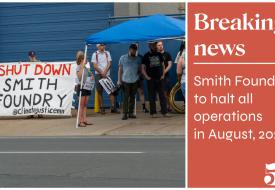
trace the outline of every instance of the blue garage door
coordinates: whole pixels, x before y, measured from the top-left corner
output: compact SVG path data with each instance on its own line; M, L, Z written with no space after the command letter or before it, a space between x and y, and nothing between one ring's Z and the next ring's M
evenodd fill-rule
M113 16L114 8L114 3L0 3L0 62L5 62L28 61L28 51L32 50L36 51L39 60L44 61L70 61L75 59L76 50L84 50L84 41L87 36L93 33L103 30L109 26L108 21L109 16ZM93 107L93 95L88 106ZM93 46L92 48L89 48L89 55L95 50Z

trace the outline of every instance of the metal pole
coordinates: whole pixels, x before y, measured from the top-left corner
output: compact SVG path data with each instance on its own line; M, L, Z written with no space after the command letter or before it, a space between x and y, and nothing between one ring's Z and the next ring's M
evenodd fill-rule
M138 2L138 16L142 15L141 14L141 4L142 3Z
M137 105L136 96L135 97L135 104L134 115L136 116L137 109Z
M83 86L84 69L83 68L80 84L81 84L80 86L79 101L78 106L78 110L76 124L76 128L78 128L79 118L80 110L81 98L82 92L81 90ZM87 49L88 47L86 43L85 47L84 60L86 63L87 53Z

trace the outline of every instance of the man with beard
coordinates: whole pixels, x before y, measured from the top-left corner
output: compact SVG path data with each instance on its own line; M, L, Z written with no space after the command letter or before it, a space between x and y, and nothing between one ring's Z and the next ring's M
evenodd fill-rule
M166 99L168 100L170 92L172 88L171 79L169 75L169 70L171 69L172 65L172 58L169 52L165 51L164 48L163 43L162 41L158 41L156 45L157 45L157 51L161 53L163 57L165 68L165 76L164 80L165 86L165 91ZM169 112L173 111L171 109L171 107L169 101L167 101L168 111Z
M123 86L122 87L123 93L124 94L123 99L123 115L122 120L126 120L129 118L135 119L137 115L134 115L135 99L136 94L137 92L139 76L138 71L140 70L141 62L142 60L140 56L136 55L137 49L137 45L132 43L129 47L129 52L121 57L119 61L118 79L118 83Z
M161 108L161 112L164 117L168 117L167 110L167 100L165 94L164 86L165 68L163 57L161 53L157 52L157 48L156 43L149 43L149 45L150 51L145 54L142 61L142 72L144 76L147 81L148 90L150 105L150 114L154 119L155 117L157 112L156 111L156 93L160 94L159 95L159 99Z

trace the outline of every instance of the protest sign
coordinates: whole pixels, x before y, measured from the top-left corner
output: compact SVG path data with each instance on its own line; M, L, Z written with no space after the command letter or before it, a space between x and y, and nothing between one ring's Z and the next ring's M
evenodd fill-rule
M22 62L20 63L0 63L0 116L19 116L39 114L44 115L70 115L72 103L76 73L76 64L73 62L56 62L46 63L38 62L34 63Z

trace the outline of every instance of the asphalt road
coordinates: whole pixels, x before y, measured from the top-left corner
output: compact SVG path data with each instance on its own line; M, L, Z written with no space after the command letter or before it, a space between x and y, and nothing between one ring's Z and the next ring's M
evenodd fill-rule
M77 137L65 138L51 137L40 138L0 138L0 187L185 187L185 145L184 138L180 137L134 137L130 138L126 137Z

